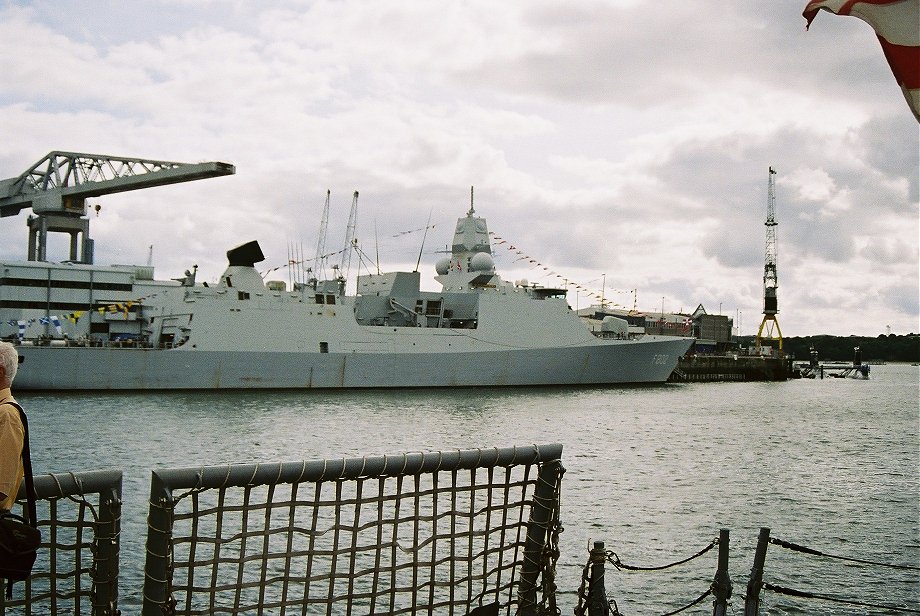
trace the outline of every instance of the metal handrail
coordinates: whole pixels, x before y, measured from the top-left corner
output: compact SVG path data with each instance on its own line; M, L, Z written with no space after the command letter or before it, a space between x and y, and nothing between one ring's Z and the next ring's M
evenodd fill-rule
M73 601L72 613L81 613L81 601L89 599L92 614L112 615L117 613L122 491L122 472L114 470L46 474L34 476L38 515L37 525L42 534L42 541L32 575L24 582L15 585L12 599L0 597L0 616L5 614L7 608L23 608L25 613L39 613L64 610L63 603ZM26 504L25 487L21 486L16 503L25 510ZM96 495L93 503L86 498Z

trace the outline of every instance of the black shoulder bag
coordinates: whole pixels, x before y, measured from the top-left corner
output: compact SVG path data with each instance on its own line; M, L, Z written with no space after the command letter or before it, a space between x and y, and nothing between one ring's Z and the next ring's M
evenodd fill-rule
M36 499L30 455L27 418L21 406L13 402L9 402L19 410L24 432L23 439L22 458L29 517L28 521L19 516L9 513L0 514L0 578L8 579L7 590L7 597L12 598L13 581L22 581L29 577L41 542L41 535L37 527Z

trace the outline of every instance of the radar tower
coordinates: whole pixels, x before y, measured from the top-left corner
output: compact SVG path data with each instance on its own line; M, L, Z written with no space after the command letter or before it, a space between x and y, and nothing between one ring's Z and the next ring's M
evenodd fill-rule
M775 178L776 172L771 165L769 169L768 184L768 215L765 223L766 229L765 260L763 282L764 289L763 308L763 317L756 336L756 346L759 354L765 340L777 340L777 351L782 355L782 336L779 324L776 316L778 312L777 289L777 263L775 205Z

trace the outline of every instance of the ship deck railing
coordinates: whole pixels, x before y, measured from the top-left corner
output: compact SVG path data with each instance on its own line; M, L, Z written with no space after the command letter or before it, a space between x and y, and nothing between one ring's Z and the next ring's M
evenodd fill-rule
M244 464L152 471L147 525L142 614L378 613L501 614L536 614L555 607L555 572L560 524L561 445L521 446L281 463ZM43 543L31 579L14 585L12 599L0 598L0 615L27 613L118 614L121 472L112 471L35 476Z
M111 340L106 340L99 338L63 338L41 337L20 339L15 337L5 339L17 346L55 347L60 348L83 348L150 349L162 349L177 348L184 345L187 339L183 339L178 342L162 342L155 344L139 338L130 338Z
M7 597L6 581L0 581L0 615L11 614L71 613L116 614L118 591L122 489L122 471L87 471L34 476L38 527L42 534L42 541L31 576L24 581L13 583L12 597ZM26 505L23 487L18 502L25 517Z

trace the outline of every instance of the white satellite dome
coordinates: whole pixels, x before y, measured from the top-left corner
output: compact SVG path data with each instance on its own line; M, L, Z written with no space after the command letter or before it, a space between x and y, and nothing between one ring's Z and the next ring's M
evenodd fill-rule
M435 265L436 271L438 275L446 275L449 270L451 262L450 258L445 257L438 260Z
M482 252L478 252L470 259L470 271L494 271L494 261L489 253Z

